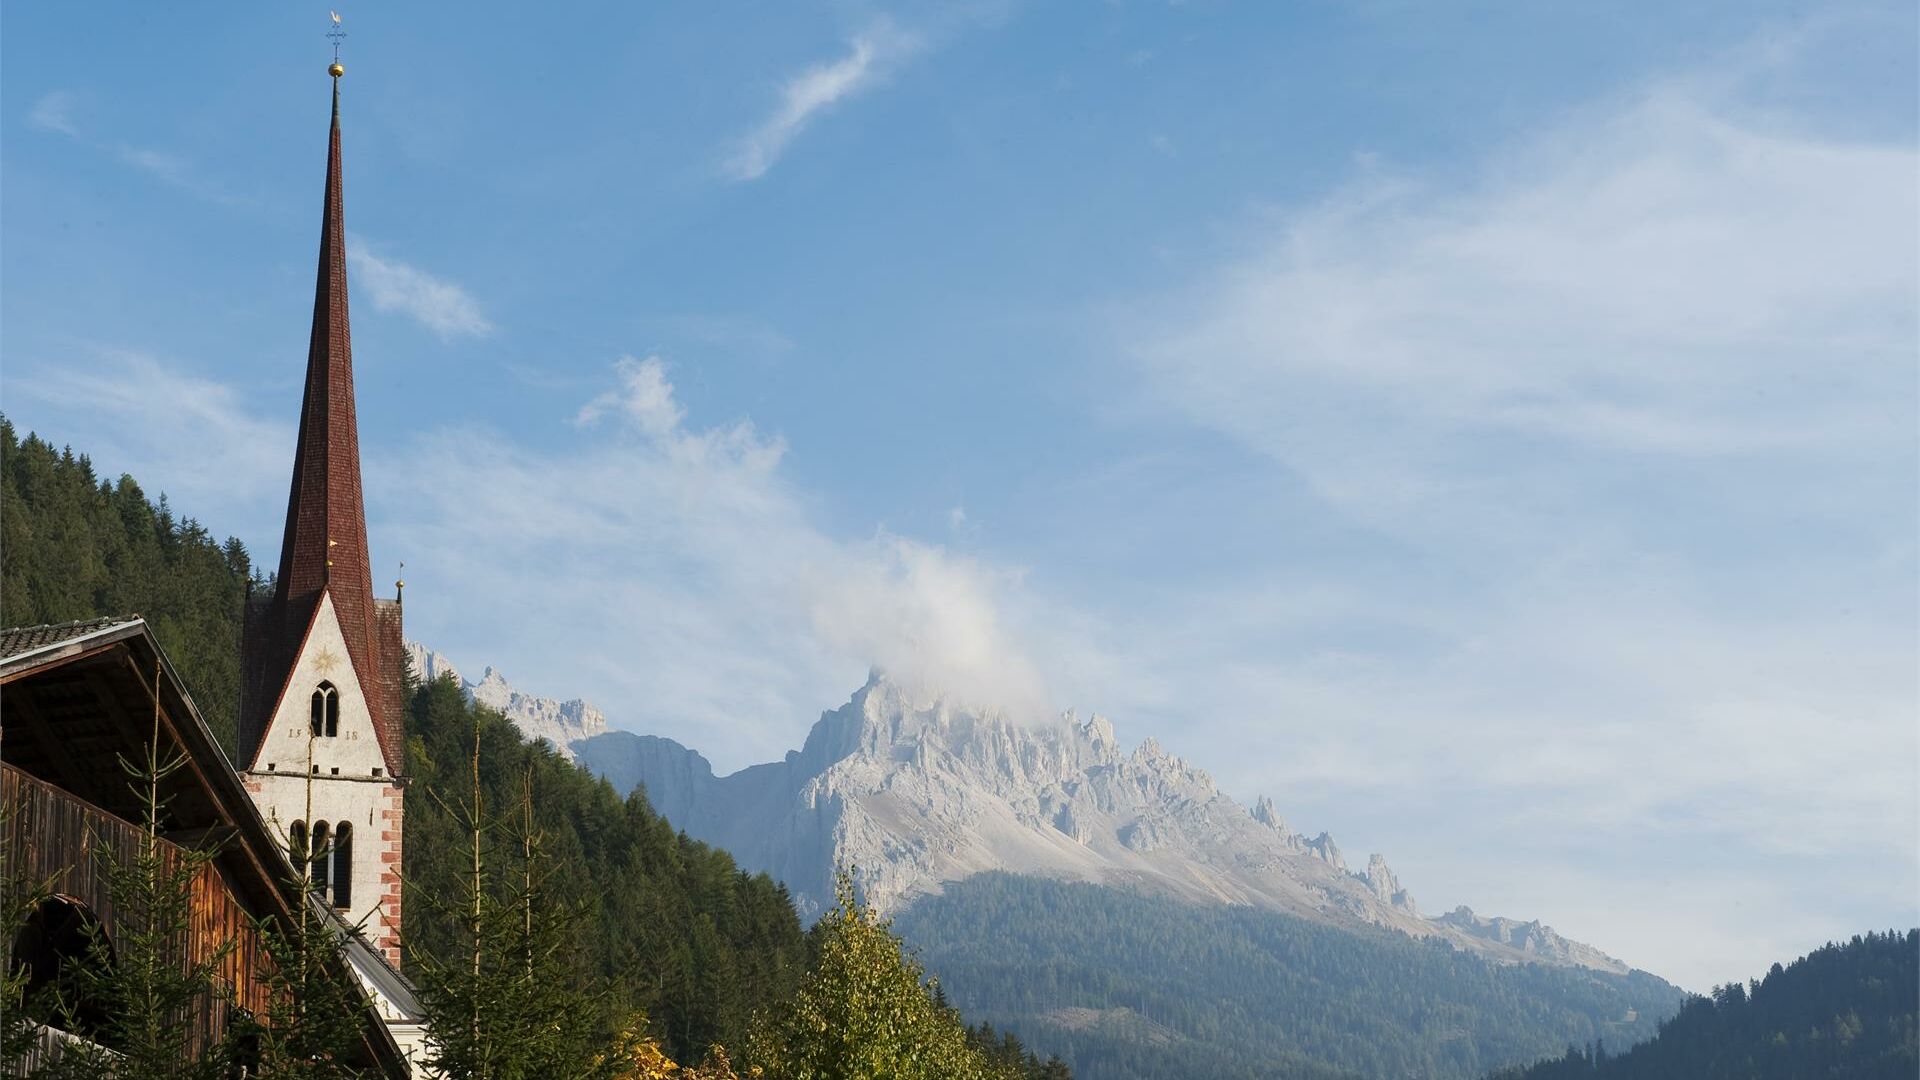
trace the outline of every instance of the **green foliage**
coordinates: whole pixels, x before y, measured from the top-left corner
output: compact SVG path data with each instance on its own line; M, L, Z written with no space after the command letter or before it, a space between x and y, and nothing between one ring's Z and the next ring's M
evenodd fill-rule
M408 798L404 874L411 890L402 917L410 972L420 976L420 958L461 956L471 939L456 904L427 903L420 897L461 897L471 876L471 835L457 806L423 796L425 792L460 793L470 789L471 751L478 731L481 803L492 808L517 806L529 778L535 793L531 821L550 866L550 898L556 909L570 911L569 930L580 946L580 983L605 987L607 1017L646 1012L652 1033L677 1061L697 1062L712 1045L742 1046L752 1014L781 1000L796 987L807 962L806 941L785 889L765 876L741 873L729 855L679 834L637 793L623 800L607 785L539 743L528 743L511 723L492 710L469 704L449 678L418 686L410 710L409 766L414 779ZM494 903L511 905L510 882L500 878L488 887Z
M993 1068L972 1044L956 1013L936 999L934 989L925 983L920 965L905 953L885 922L857 898L850 875L843 872L836 883L837 904L824 914L811 932L817 961L791 1000L756 1023L749 1044L749 1062L776 1080L997 1080L1019 1076Z
M1071 1080L1070 1068L1056 1055L1044 1060L1025 1046L1014 1033L996 1031L990 1023L983 1022L967 1030L969 1042L985 1058L992 1069L1011 1080ZM936 997L944 1006L945 1000L943 991Z
M1568 1047L1562 1057L1496 1074L1496 1080L1638 1080L1681 1076L1697 1080L1911 1080L1920 1070L1920 930L1858 936L1843 944L1830 944L1783 968L1776 963L1762 980L1716 988L1710 997L1693 997L1648 1041L1611 1057L1602 1042Z
M90 460L29 435L19 442L10 423L0 417L0 625L17 626L138 613L146 618L224 748L233 751L238 710L239 644L251 564L245 548L234 538L221 543L192 518L175 519L164 497L152 504L130 475L111 482L95 476Z
M452 895L436 895L416 890L412 899L452 919L458 928L452 948L441 953L417 951L414 956L420 998L428 1013L428 1063L438 1074L484 1080L528 1080L606 1075L613 1071L603 1052L604 1002L582 975L576 913L554 902L553 863L545 856L543 836L532 824L533 791L529 772L519 807L519 828L510 828L507 816L488 813L480 787L480 716L475 714L468 800L454 805L438 792L429 792L440 807L458 818L467 833L469 860Z
M951 886L903 911L896 924L967 1015L1016 1028L1032 1047L1061 1055L1078 1074L1129 1080L1287 1076L1410 1076L1462 1079L1600 1038L1623 1045L1652 1035L1656 1019L1678 1007L1681 992L1645 973L1620 976L1538 965L1505 966L1393 933L1364 934L1243 907L1194 907L1150 899L1124 890L988 873Z

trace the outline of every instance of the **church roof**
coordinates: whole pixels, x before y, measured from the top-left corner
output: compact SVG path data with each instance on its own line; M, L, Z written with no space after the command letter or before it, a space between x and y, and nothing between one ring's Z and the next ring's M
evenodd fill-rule
M339 79L335 76L318 266L305 386L280 561L274 591L264 608L249 612L247 635L250 655L243 694L242 755L249 765L324 593L331 596L352 666L364 691L387 766L395 776L404 770L400 685L399 659L385 639L397 636L397 613L377 612L372 585L359 456L348 301Z

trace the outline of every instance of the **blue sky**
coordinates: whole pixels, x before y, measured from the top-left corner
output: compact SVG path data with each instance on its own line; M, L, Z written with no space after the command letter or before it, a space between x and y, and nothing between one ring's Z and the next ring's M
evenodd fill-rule
M1916 739L1916 21L1911 5L1718 3L1676 5L1316 3L1005 3L966 4L608 5L348 9L343 96L356 362L375 558L407 563L409 632L467 666L495 665L528 691L596 700L620 725L680 738L728 769L779 755L878 664L912 681L1025 714L1095 710L1209 769L1243 801L1269 793L1293 824L1387 856L1424 906L1534 917L1692 987L1750 975L1834 936L1920 920L1920 739ZM0 75L0 406L16 424L89 452L273 560L310 311L327 107L325 11L10 8Z

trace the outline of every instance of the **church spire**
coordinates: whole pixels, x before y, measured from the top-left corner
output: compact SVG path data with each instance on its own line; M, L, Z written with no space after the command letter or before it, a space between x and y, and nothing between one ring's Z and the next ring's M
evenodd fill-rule
M271 709L323 595L331 598L351 666L361 685L373 690L401 677L400 671L387 672L371 577L358 444L348 299L340 107L341 66L336 61L329 69L334 88L315 291L303 400L277 579L260 628L272 641L263 643L261 683L242 722L242 739L263 727L266 717L255 711ZM386 695L375 690L367 698L392 769L400 769L399 748L387 745L401 718L389 716Z
M372 588L364 515L355 408L346 269L339 78L335 76L316 287L303 405L279 569L276 600L299 601L314 598L322 587L331 593L357 667L364 677L372 674Z
M236 741L244 783L266 820L275 823L290 843L312 844L319 894L397 964L401 921L405 768L405 687L407 666L400 604L374 596L362 491L349 320L339 80L343 72L336 58L320 242L303 398L278 573L271 595L249 596L243 633L241 707Z

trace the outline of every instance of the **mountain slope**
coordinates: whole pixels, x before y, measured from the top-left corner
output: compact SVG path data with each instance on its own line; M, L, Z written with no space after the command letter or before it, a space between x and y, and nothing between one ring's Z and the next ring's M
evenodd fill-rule
M1920 1072L1920 930L1858 936L1843 944L1830 944L1783 968L1776 963L1762 980L1717 988L1711 998L1693 998L1661 1026L1656 1038L1610 1057L1603 1048L1570 1049L1561 1058L1498 1074L1495 1080L1664 1080L1671 1077L1710 1080L1909 1080Z
M1265 798L1250 811L1221 792L1206 773L1163 751L1152 739L1125 754L1102 717L1033 726L958 708L945 700L917 701L883 675L875 674L845 707L822 715L799 752L719 778L702 756L667 740L614 731L573 744L578 760L623 790L642 785L668 820L788 884L803 912L818 908L835 865L856 866L869 897L884 910L895 910L989 869L1118 886L1192 903L1243 905L1352 928L1388 928L1509 962L1538 961L1626 974L1626 966L1591 947L1568 941L1537 923L1482 919L1464 910L1436 919L1424 918L1381 856L1372 856L1363 872L1352 872L1330 836L1306 837L1288 828Z
M1119 1080L1317 1075L1465 1078L1602 1038L1619 1046L1647 1037L1683 998L1680 991L1646 973L1619 975L1568 966L1496 963L1436 940L1418 941L1389 930L1354 930L1247 907L1167 904L1123 889L983 873L911 905L896 918L895 929L913 946L965 1014L1016 1028L1035 1049L1062 1054L1080 1075Z

